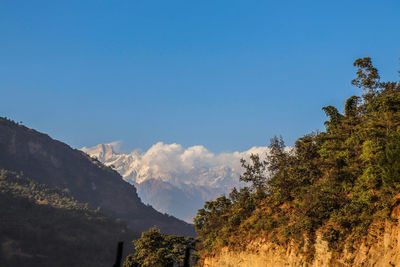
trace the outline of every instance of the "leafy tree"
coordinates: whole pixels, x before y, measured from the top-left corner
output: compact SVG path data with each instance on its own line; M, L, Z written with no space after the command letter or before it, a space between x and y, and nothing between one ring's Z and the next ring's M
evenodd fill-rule
M243 159L241 159L241 162L242 166L245 170L241 176L240 174L240 181L251 183L251 189L255 191L261 191L265 188L267 179L265 162L260 160L260 158L258 154L252 154L251 153L250 158L251 163L249 164Z
M380 84L379 82L380 78L378 71L373 65L370 57L361 58L356 60L353 65L358 68L357 74L356 78L352 80L352 84L362 89L364 98L367 101L371 100L377 93L377 89L379 88Z
M329 131L332 127L333 128L338 125L343 116L341 115L335 107L331 106L325 106L327 107L323 107L322 109L326 114L329 118L330 120L324 123L325 125L328 129Z
M386 145L385 149L379 156L379 165L382 175L382 181L383 185L390 187L396 186L396 189L400 189L400 184L399 186L400 178L400 134L397 130L391 137L390 142Z
M230 200L223 195L214 201L208 201L205 203L204 208L199 210L196 217L194 219L194 223L196 227L196 231L199 235L205 237L202 240L203 247L211 247L218 242L217 236L221 234L221 226L226 225L228 221L229 215L229 211L232 204Z
M361 99L357 96L352 96L346 100L345 105L345 116L348 117L353 117L357 115L357 110L360 100Z
M127 256L123 266L126 267L134 267L138 266L147 267L167 267L172 266L176 263L183 263L185 256L185 252L187 248L193 248L194 239L193 238L162 234L159 229L153 227L148 231L142 233L141 237L137 240L133 241L135 248L135 252Z

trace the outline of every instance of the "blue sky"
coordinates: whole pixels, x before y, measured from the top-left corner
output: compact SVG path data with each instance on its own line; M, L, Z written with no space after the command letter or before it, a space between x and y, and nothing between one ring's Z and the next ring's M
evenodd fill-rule
M399 0L375 1L214 1L154 1L150 0L112 1L4 1L0 1L0 115L9 117L78 148L122 139L126 150L137 148L146 149L158 141L169 143L175 142L187 146L202 144L214 152L244 150L252 146L267 145L271 136L281 134L289 145L302 135L317 129L323 130L324 115L320 108L329 104L341 108L346 98L359 92L349 84L355 73L351 63L358 57L371 56L384 80L397 80L400 67L400 4Z

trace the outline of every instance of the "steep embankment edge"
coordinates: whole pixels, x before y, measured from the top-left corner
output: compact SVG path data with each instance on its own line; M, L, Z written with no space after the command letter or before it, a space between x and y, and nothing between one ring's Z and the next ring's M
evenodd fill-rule
M314 266L314 267L327 266L400 266L400 225L398 221L400 218L400 204L393 209L391 216L392 220L378 221L372 224L369 229L367 236L355 242L348 239L341 252L336 252L330 249L327 241L323 241L321 233L316 232L316 240L313 246L313 259L307 261L307 253L302 252L297 245L293 242L285 246L281 246L266 239L261 237L248 243L243 250L233 250L226 246L212 255L204 256L202 266L206 267L229 266L235 267L244 266L260 267L271 266L277 267L284 266Z

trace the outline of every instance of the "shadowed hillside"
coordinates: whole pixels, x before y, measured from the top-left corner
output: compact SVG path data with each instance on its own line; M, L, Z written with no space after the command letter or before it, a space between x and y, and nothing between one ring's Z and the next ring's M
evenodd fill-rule
M79 202L88 203L89 207L95 209L99 206L103 213L114 218L120 218L136 231L144 231L155 225L164 233L186 235L194 235L194 231L192 226L171 216L165 215L158 212L151 207L143 204L137 195L136 188L123 180L117 172L97 161L81 151L74 149L63 143L52 139L48 136L4 118L0 118L0 168L12 171L22 172L31 179L40 183L67 190Z
M86 204L79 203L69 196L68 192L37 183L16 173L3 170L0 170L0 266L6 267L21 266L33 267L38 266L91 266L95 267L104 266L112 266L115 258L116 243L124 239L128 251L131 239L139 237L139 233L134 232L117 220L106 217L99 211L89 210Z

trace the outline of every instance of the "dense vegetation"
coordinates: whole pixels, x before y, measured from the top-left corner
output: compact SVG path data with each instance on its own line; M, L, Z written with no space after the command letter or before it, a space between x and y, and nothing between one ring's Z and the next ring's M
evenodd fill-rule
M228 245L234 247L242 243L238 241L263 235L277 244L284 244L290 240L296 240L301 247L306 238L310 241L315 239L316 230L321 231L325 240L329 241L331 249L340 250L345 239L356 239L364 235L372 222L390 218L391 211L400 188L400 82L381 82L377 69L373 65L370 58L363 58L355 61L354 66L358 68L357 76L351 83L362 90L362 97L352 96L345 103L344 114L340 113L334 106L329 106L322 108L329 120L325 122L326 131L312 133L298 139L292 149L285 148L282 138L272 138L270 146L270 151L265 161L257 155L252 155L250 162L241 161L245 171L239 179L251 185L238 190L234 188L228 197L222 196L214 201L206 202L204 208L199 210L194 222L203 252L210 252L219 247Z
M194 248L194 238L162 234L158 228L152 228L148 231L142 233L141 237L137 240L133 241L135 248L135 252L127 257L124 263L124 267L135 267L139 266L144 267L155 267L182 266L185 260L187 265L196 261L196 253L191 253L191 249Z
M90 210L87 205L78 202L70 196L68 190L62 190L37 183L17 173L4 170L0 170L0 266L27 266L31 267L40 266L112 266L115 256L117 242L121 240L131 240L139 235L130 230L122 223L104 216L99 210Z

